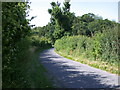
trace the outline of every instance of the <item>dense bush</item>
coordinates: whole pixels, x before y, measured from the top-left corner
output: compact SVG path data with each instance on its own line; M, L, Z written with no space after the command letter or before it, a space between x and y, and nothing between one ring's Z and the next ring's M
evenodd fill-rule
M27 49L29 48L29 44L28 40L26 40L27 37L30 33L30 29L29 20L26 19L27 15L28 15L29 7L29 2L6 2L2 3L2 46L3 44L2 51L2 84L3 88L8 87L8 88L13 87L20 87L22 83L24 86L24 80L21 70L17 67L20 67L19 62L23 62L25 59L25 58L27 59L25 55L29 55L25 53L27 53Z
M43 68L37 60L38 60L38 57L40 50L38 53L36 49L37 47L41 50L45 49L48 44L48 42L46 38L33 38L33 34L37 34L37 31L31 32L31 25L29 25L29 21L33 19L34 18L33 16L30 20L25 18L28 16L29 8L30 8L29 3L29 2L6 2L2 3L2 88L28 88L33 87L33 83L38 87L44 87L48 86L47 80L45 76L44 77L44 72ZM35 74L34 72L35 70L40 71ZM38 78L33 78L32 74L35 77L40 77ZM40 65L38 69L37 65L38 63ZM37 46L42 46L42 48L40 48ZM47 81L43 81L44 78ZM43 83L38 83L38 82L42 82ZM36 35L34 36L38 37ZM32 78L34 79L31 79Z
M85 36L72 36L70 37L64 37L56 41L54 47L55 45L55 49L58 51L62 51L68 54L69 55L77 55L75 54L79 55L83 53L86 49L86 42L85 44L87 37ZM74 52L76 53L73 53Z
M119 45L118 38L118 27L114 27L116 28L108 29L109 30L102 32L104 33L99 33L97 34L93 37L94 41L94 48L95 52L94 50L95 54L94 52L95 58L100 58L102 60L112 63L117 63L118 57L118 43Z
M26 38L26 39L20 41L16 43L15 47L13 48L15 49L14 52L10 53L13 55L11 57L9 54L9 61L7 62L3 61L3 65L2 72L3 70L2 76L3 74L2 81L3 79L2 84L3 88L16 88L25 87L29 86L25 78L24 73L26 72L22 72L25 70L22 70L23 64L25 62L28 60L29 60L31 59L27 56L30 56L29 48L31 43L29 40L29 39Z
M109 29L106 31L105 30L102 34L101 32L96 34L92 37L80 36L76 36L64 37L56 41L54 47L55 45L55 50L58 51L66 53L68 55L76 56L80 56L80 55L85 57L90 58L94 60L98 60L105 61L109 63L117 63L118 59L118 43L119 45L118 38L118 29L116 26L115 28Z
M38 37L37 35L35 36L31 36L30 40L31 40L33 46L42 47L51 46L51 44L49 40L45 37Z

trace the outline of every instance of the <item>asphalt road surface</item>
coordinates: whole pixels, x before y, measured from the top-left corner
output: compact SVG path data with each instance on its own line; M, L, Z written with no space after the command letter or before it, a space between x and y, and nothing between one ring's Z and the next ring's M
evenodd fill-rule
M54 52L54 48L52 48L47 50L46 50L41 53L40 54L40 61L43 65L47 71L46 75L52 80L53 84L53 86L63 88L120 88L120 84L119 79L120 81L120 76L118 77L117 75L109 73L105 71L91 67L87 65L79 63L80 62L73 61L69 59L67 59L61 56Z

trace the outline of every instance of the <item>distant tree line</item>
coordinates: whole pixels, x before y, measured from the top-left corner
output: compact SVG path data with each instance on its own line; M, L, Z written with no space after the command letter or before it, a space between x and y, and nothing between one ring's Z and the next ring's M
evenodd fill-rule
M116 26L118 24L114 21L111 21L107 19L103 20L102 17L96 15L92 13L85 14L81 16L75 16L75 13L71 13L70 10L70 6L72 6L68 3L70 2L65 2L63 3L63 7L60 7L60 5L57 1L57 3L53 2L52 1L51 6L53 8L49 9L48 8L48 12L51 16L50 21L46 26L40 27L36 27L32 30L36 30L37 31L36 33L37 35L37 32L40 37L44 37L48 38L52 45L53 44L54 44L57 39L59 39L64 36L68 36L83 35L90 37L94 36L96 33L101 32L101 33L106 30L110 28L112 28Z

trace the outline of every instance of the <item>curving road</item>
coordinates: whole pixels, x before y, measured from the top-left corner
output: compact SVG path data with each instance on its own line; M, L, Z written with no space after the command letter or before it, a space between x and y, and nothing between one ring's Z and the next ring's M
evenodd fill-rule
M40 61L43 65L47 71L47 73L46 73L53 82L54 86L64 88L120 88L120 82L118 86L118 81L120 79L120 75L118 80L118 77L118 76L114 74L109 73L105 71L91 67L87 65L79 63L80 62L73 61L69 59L67 59L61 56L54 52L54 48L53 48L46 50L41 53L40 54Z

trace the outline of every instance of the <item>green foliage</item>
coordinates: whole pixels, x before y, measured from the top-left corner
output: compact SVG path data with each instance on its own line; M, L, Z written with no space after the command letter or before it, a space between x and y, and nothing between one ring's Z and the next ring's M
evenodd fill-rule
M45 36L45 32L40 32L36 30L36 31L31 32L31 25L29 25L29 21L30 21L34 18L33 16L30 20L26 19L27 15L28 17L29 7L30 9L29 2L6 2L2 3L2 45L3 43L2 50L2 87L5 88L29 88L42 87L46 88L50 87L50 82L48 82L48 80L45 76L44 74L45 70L44 69L41 65L38 60L39 53L38 52L36 53L34 49L35 45L37 47L43 47L38 49L42 50L46 48L49 44L46 38L43 37L39 39L34 36L39 35ZM35 35L31 37L30 36L30 35ZM40 78L35 78L35 77L39 77ZM38 64L40 65L38 68ZM38 70L37 71L37 72L34 71ZM45 79L46 81L44 81Z
M30 36L29 38L25 38L17 43L16 44L17 48L16 46L16 50L14 56L13 58L12 56L12 61L10 62L11 66L12 67L8 66L4 66L3 70L3 84L2 82L3 88L50 88L52 86L50 82L47 77L46 77L44 73L46 72L44 68L40 62L39 61L39 53L43 50L49 48L50 48L50 46L43 43L41 44L45 44L41 47L39 46L40 44L39 42L37 46L36 43L34 46L32 45L33 41L32 42ZM4 65L4 63L2 64Z
M4 46L3 47L3 59L2 64L3 62L2 71L2 76L3 74L2 83L2 87L5 88L38 88L42 87L43 88L47 88L51 87L51 85L49 81L44 74L45 70L38 60L39 54L41 49L42 52L42 50L51 46L52 45L48 43L48 39L44 38L46 37L41 37L40 39L38 31L34 30L36 31L31 32L31 35L33 36L27 36L24 38L20 38L19 36L20 40L15 42L14 41L14 45L12 42L8 42L13 45L10 47L5 44L5 41L3 41L3 45L6 45ZM9 38L4 38L4 40L7 39L9 40ZM10 31L12 31L11 28ZM6 31L5 33L7 33ZM25 31L24 33L26 33ZM39 51L36 51L37 50Z
M90 36L90 37L94 36L94 34L99 32L103 32L103 31L113 27L116 26L116 23L111 21L107 19L103 20L101 17L97 16L92 13L87 13L89 14L85 14L80 17L76 17L73 19L72 30L72 35L81 35Z
M110 28L115 27L117 25L116 22L111 21L107 19L103 20L102 17L96 15L92 13L85 14L81 16L77 16L76 18L75 13L71 13L70 10L70 6L72 6L68 3L70 2L65 2L63 3L63 7L61 8L59 3L52 2L51 4L52 8L53 9L48 9L48 12L51 16L50 21L51 22L47 24L47 25L43 27L44 29L44 31L42 30L44 32L48 32L46 33L47 39L48 37L53 45L54 43L57 39L63 38L61 37L66 36L70 36L79 35L83 35L91 37L93 37L96 33L101 32L101 33L105 31Z
M48 39L45 37L32 36L31 39L32 44L33 46L42 47L51 46L51 45Z
M26 55L30 55L28 53L29 44L30 44L29 40L27 40L27 36L31 35L30 34L30 29L29 20L25 18L28 16L29 8L30 8L29 3L30 2L5 2L3 3L2 4L2 46L2 76L3 74L2 83L2 87L5 88L19 88L23 86L25 87L29 84L27 84L22 71L20 68L21 68L21 64L20 63L25 61L25 59L28 59Z
M48 25L42 27L35 27L35 28L33 28L31 33L32 33L32 38L34 39L32 41L36 42L36 41L40 43L41 41L44 38L44 40L43 41L47 42L52 45L54 43L55 40L54 39L56 38L53 36L54 33L53 30L54 30L54 26L52 24L49 23ZM35 40L35 41L34 40Z
M74 13L69 12L70 8L70 6L69 2L64 2L64 5L61 9L60 7L60 3L56 2L58 3L53 2L51 3L52 9L48 9L48 12L51 16L51 24L54 25L53 33L53 37L54 39L53 44L54 42L54 41L60 38L64 36L71 35L71 33L72 27L71 29L73 20L74 16L75 17Z
M44 50L50 48L49 44L48 46L44 47L46 46L42 47L38 47L34 46L30 47L29 52L31 55L29 55L29 58L31 59L29 59L25 62L24 63L25 66L23 66L23 69L25 69L24 72L25 70L25 74L24 74L28 84L30 84L26 87L29 88L53 88L52 85L52 84L48 78L47 78L45 74L46 72L46 70L42 64L40 63L39 58L40 53Z
M70 8L70 6L69 2L64 2L63 5L64 3L63 11L65 12L69 12Z
M89 23L90 22L94 21L95 19L93 18L96 16L92 13L87 13L89 14L85 14L81 17L81 21Z
M31 42L27 39L23 39L25 40L22 40L17 43L16 44L14 48L14 51L11 51L11 53L8 53L8 56L10 57L2 57L4 58L3 60L3 64L2 71L3 69L2 73L3 77L2 79L3 79L2 83L2 87L5 88L16 88L25 87L29 86L29 82L28 84L27 82L24 75L25 71L24 73L23 70L21 70L23 63L24 62L26 62L24 61L31 59L27 56L29 56L29 52L28 50L30 43ZM8 62L5 62L6 61Z
M113 65L113 64L117 65L116 61L118 61L118 53L119 55L118 49L119 43L117 39L117 37L119 38L117 34L117 25L120 25L115 22L107 19L103 20L103 18L92 13L85 14L81 16L75 16L75 13L71 13L70 10L70 6L69 2L65 2L63 3L63 7L60 7L60 3L58 1L57 3L53 2L51 4L52 9L48 9L48 13L51 15L50 22L45 26L41 27L37 27L32 30L33 31L32 34L34 35L31 40L33 45L42 47L44 45L51 45L51 44L55 46L56 51L60 51L65 53L68 55L76 57L81 56L86 58L90 58L90 60L103 61ZM93 66L96 66L96 64L94 65L93 63Z
M85 51L86 48L85 43L86 37L84 36L73 36L75 37L70 36L72 37L64 37L56 41L54 46L57 51L65 51L68 55L73 54L71 53L77 50L80 50L79 54L80 54L84 51Z
M56 5L55 1L54 3L53 1L51 4L52 7L55 7Z
M118 35L117 30L118 32L117 25L115 28L109 29L106 31L105 31L102 33L98 32L100 33L95 34L92 38L84 36L78 36L64 37L56 41L54 47L55 45L55 50L58 51L66 53L67 55L76 56L80 56L80 55L94 60L98 60L107 62L111 64L113 64L111 63L117 64L118 58L118 46L119 44L118 39Z

